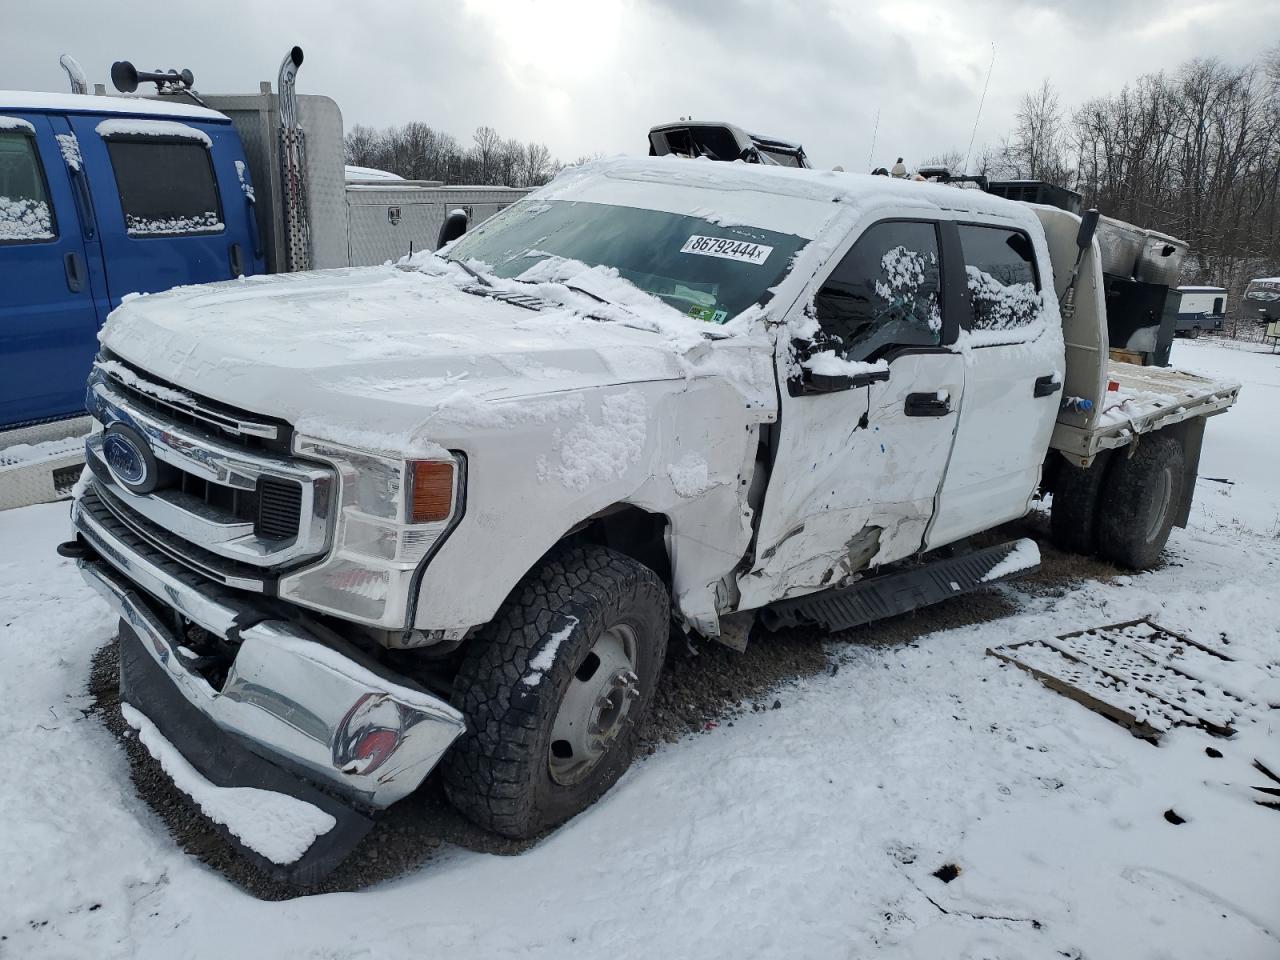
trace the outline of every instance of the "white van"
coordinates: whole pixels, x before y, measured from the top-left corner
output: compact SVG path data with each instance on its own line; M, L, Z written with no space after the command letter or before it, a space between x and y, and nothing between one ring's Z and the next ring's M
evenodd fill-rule
M1227 298L1226 288L1211 286L1182 286L1177 288L1181 296L1176 325L1176 334L1195 338L1205 331L1221 331L1224 322Z

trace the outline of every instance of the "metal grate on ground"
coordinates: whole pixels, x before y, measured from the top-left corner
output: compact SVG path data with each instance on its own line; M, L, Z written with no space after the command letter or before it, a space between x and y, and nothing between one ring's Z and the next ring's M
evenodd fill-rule
M1223 650L1188 638L1143 619L989 649L986 653L1030 673L1048 687L1127 727L1136 736L1154 742L1176 726L1195 726L1217 736L1230 737L1253 704L1218 681L1213 675L1236 660Z

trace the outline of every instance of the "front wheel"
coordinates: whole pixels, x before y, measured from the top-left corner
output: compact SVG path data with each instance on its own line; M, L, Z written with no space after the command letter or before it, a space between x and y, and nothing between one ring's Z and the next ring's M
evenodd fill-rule
M443 759L444 786L452 804L479 825L513 838L529 838L574 816L605 793L629 766L634 754L638 725L651 701L665 653L669 626L669 598L664 584L652 570L626 556L601 546L569 547L551 555L522 581L490 624L473 639L454 682L454 703L466 716L468 729Z

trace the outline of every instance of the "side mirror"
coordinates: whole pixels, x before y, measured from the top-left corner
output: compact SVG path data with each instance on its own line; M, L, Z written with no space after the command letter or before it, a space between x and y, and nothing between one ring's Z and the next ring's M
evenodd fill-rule
M808 393L828 393L854 389L889 380L890 376L888 369L879 369L853 374L838 372L825 373L813 371L803 366L804 362L816 354L827 351L842 352L843 345L840 338L819 332L812 340L793 339L792 343L797 359L801 366L801 376L789 384L791 396L796 396Z
M1078 249L1082 252L1090 247L1096 230L1099 218L1099 212L1096 208L1092 208L1083 214L1076 241Z
M891 378L888 369L850 375L842 374L824 374L805 371L806 392L821 393L835 392L865 387L874 383L887 381Z
M449 213L441 227L438 237L437 250L441 249L447 244L460 237L466 232L468 225L468 218L466 212L460 209L455 209Z

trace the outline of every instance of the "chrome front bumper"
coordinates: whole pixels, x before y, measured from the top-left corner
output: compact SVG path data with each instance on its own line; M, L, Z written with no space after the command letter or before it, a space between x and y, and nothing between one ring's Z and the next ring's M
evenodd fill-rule
M71 515L78 534L97 556L78 560L82 574L128 624L183 697L223 731L241 740L252 752L334 790L354 802L383 809L415 790L465 727L462 714L439 698L410 686L351 649L343 650L290 622L264 615L211 585L200 584L179 567L146 555L124 536L100 522L76 500ZM239 649L220 691L185 662L195 655L182 646L167 617L155 609L155 601L218 636L239 642Z

